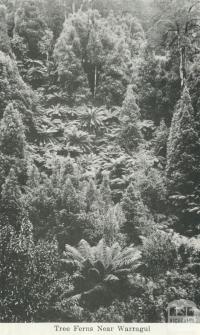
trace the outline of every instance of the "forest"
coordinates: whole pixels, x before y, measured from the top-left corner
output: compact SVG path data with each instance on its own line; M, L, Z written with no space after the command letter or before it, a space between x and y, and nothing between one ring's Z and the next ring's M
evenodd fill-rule
M200 2L196 0L0 0L0 322L167 322L166 307L172 300L186 299L194 302L200 309Z

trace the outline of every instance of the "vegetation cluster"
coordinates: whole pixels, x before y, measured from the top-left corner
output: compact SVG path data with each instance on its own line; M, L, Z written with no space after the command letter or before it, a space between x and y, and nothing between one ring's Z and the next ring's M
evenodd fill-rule
M200 3L194 0L0 0L0 322L166 322L166 308L168 303L176 299L190 299L200 308L200 31Z

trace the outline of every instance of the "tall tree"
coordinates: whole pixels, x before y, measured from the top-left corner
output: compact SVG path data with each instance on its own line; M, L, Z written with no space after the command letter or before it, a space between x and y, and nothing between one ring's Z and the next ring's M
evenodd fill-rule
M199 50L198 42L198 38L200 31L199 27L200 17L200 5L198 0L169 0L165 1L161 0L157 0L155 3L157 7L157 18L154 26L156 33L156 35L160 34L161 36L162 42L166 43L170 50L174 50L178 53L179 57L179 73L181 82L181 86L184 87L186 78L187 76L188 62L191 55L191 48L194 51Z
M112 196L110 186L109 175L105 173L103 176L103 179L100 188L100 192L103 202L104 203L102 207L106 207L105 208L107 211L109 207L112 203Z
M181 86L179 74L179 63L177 55L174 57L166 55L155 55L154 51L151 50L150 45L147 45L144 56L139 66L137 81L138 102L141 112L142 117L146 119L150 119L154 121L157 126L159 124L161 119L164 119L167 125L170 125L172 116L172 112L174 108L177 101L180 97Z
M26 153L27 145L25 133L25 128L22 121L21 115L16 107L14 109L13 103L9 103L6 108L4 112L3 117L0 122L0 167L1 173L0 184L0 188L6 180L5 178L8 176L10 170L14 165L17 176L20 185L25 185L27 178L27 157Z
M55 46L54 54L57 66L60 82L65 89L69 92L69 95L78 94L83 95L86 89L90 90L92 97L103 102L121 104L126 87L131 78L131 54L127 43L124 39L124 35L119 27L113 26L108 19L101 18L97 11L90 10L86 12L80 11L66 19L63 30Z
M14 156L20 158L24 158L25 152L25 147L26 143L25 138L25 129L22 122L21 117L18 111L13 107L12 103L10 103L6 108L2 119L0 123L0 148L1 152L5 155Z
M132 243L136 243L137 244L141 242L140 236L147 236L150 231L153 227L152 228L153 222L151 217L147 208L144 204L139 191L136 186L131 183L128 187L121 201L121 205L125 216L125 221L123 225L123 231L127 236L127 240Z
M8 176L5 181L5 182L2 186L1 199L0 203L2 218L2 224L6 223L13 227L16 231L19 231L21 222L20 221L22 216L23 208L22 194L20 188L14 169L11 169Z
M77 13L74 17L69 17L65 22L63 30L55 46L54 53L55 60L57 64L58 77L62 88L67 91L68 99L69 101L74 99L74 93L79 94L86 93L85 90L89 91L88 81L82 65L83 59L82 51L85 47L85 45L82 47L81 43L87 43L87 34L86 27L88 23L87 16L83 13L80 17ZM82 38L78 37L80 32ZM77 30L75 25L78 25Z
M121 120L122 128L121 137L120 141L123 147L129 152L133 150L137 149L138 145L141 141L142 139L142 135L139 128L140 113L139 108L136 103L136 99L134 95L133 90L131 85L129 85L126 92L125 98L123 102L121 113Z
M0 50L4 52L9 54L11 51L10 44L10 40L8 36L7 28L6 13L6 7L0 4Z
M179 214L190 211L192 204L192 200L191 196L195 194L195 190L198 186L198 182L200 174L199 167L199 142L194 116L194 111L191 103L191 99L187 87L185 87L180 100L177 104L173 117L168 141L167 152L167 159L166 174L168 178L168 190L173 204L177 205ZM192 212L196 212L193 208ZM193 223L191 221L188 225Z
M58 0L44 0L45 14L46 21L48 26L53 33L55 41L58 38L62 30L62 28L65 18L65 12L63 9L64 7L62 1Z
M21 37L27 48L27 55L32 59L41 57L41 52L39 43L46 34L48 34L48 28L44 16L44 10L41 9L40 1L22 0L15 15L15 21L14 36L17 35Z
M34 130L33 119L33 115L32 111L36 109L36 100L34 95L30 87L25 84L20 75L18 67L16 61L9 56L4 53L0 51L0 119L2 118L4 110L11 101L16 109L20 112L21 116L23 116L23 121L27 128L29 134Z
M183 92L182 96L180 100L177 104L173 117L169 136L167 152L167 168L166 166L167 175L170 180L170 184L174 192L174 193L179 192L186 194L192 191L195 185L196 171L196 165L197 163L196 158L198 154L197 149L198 140L197 133L195 129L194 113L193 108L191 103L191 99L187 88L185 88Z

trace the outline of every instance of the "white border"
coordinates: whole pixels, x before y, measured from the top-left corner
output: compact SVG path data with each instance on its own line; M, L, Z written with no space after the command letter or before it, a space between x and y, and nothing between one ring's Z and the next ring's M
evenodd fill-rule
M75 335L82 334L101 335L116 334L120 335L139 334L166 335L170 334L181 335L200 335L200 324L188 324L156 323L118 323L120 324L114 323L0 323L0 335L53 335L63 334ZM129 331L125 330L126 327L130 327ZM124 331L120 330L124 325Z

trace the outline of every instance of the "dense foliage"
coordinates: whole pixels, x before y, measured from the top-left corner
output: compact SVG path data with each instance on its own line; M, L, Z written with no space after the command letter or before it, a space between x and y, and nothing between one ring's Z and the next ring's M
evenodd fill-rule
M0 322L56 321L61 322L166 322L166 305L174 299L190 299L200 308L200 88L200 3L195 0L125 0L0 0Z

